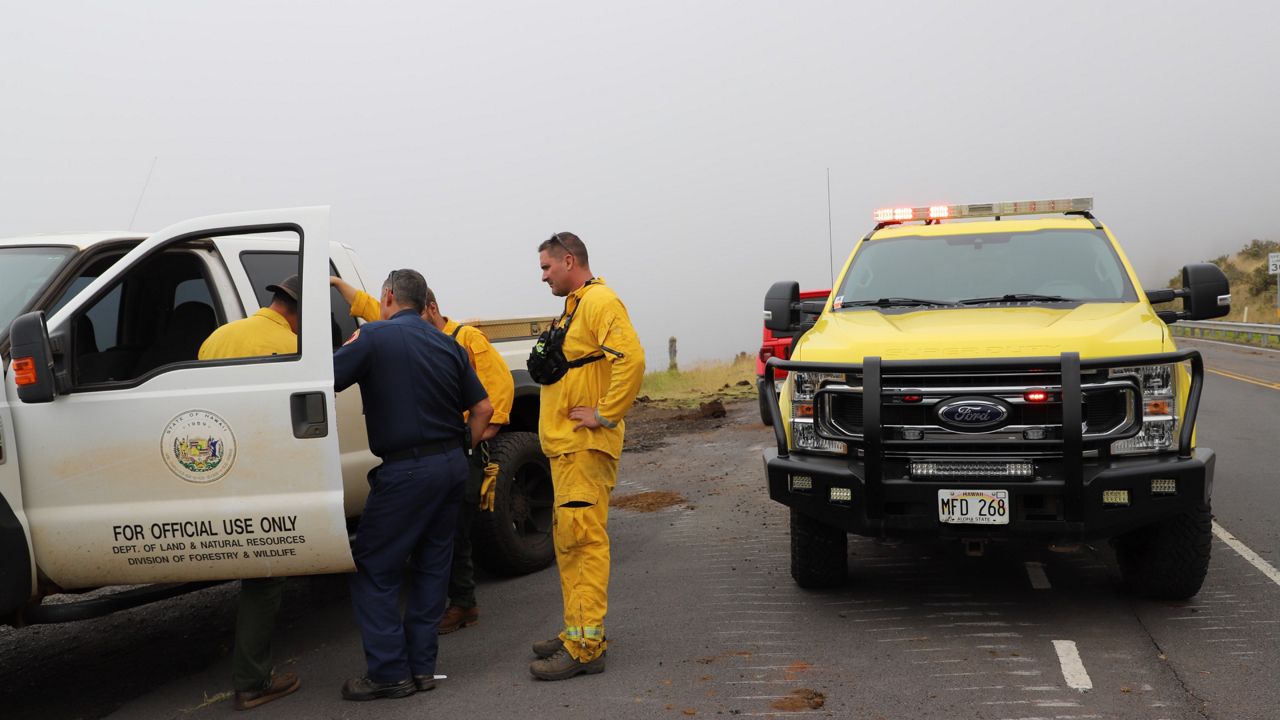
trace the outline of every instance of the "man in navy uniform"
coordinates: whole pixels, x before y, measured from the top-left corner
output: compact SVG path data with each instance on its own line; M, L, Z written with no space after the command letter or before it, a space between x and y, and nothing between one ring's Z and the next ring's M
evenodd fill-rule
M478 442L494 411L461 345L421 318L428 288L422 275L412 270L395 270L384 281L380 301L383 320L365 324L334 354L335 386L339 392L354 383L360 384L371 451L383 461L369 475L370 491L352 548L358 571L351 578L352 600L367 660L367 676L346 681L341 692L347 700L397 698L433 688L438 644L437 630L445 605L458 507L469 470L464 450L465 438ZM407 560L410 585L408 605L402 619L397 603Z

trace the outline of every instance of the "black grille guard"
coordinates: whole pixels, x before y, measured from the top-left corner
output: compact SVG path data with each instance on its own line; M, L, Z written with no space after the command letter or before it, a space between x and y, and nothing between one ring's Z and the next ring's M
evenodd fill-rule
M1082 489L1083 437L1081 372L1131 366L1191 363L1191 382L1179 436L1178 457L1188 460L1192 455L1191 443L1204 379L1203 359L1197 350L1182 350L1173 352L1081 360L1078 353L1070 352L1054 357L958 359L954 360L882 360L878 357L866 357L862 363L827 363L784 360L771 357L765 364L764 382L767 392L777 398L776 370L827 373L862 372L864 435L862 443L868 492L872 492L881 483L884 441L881 423L881 399L882 377L886 370L896 371L1055 372L1060 373L1062 393L1062 437L1059 441L1070 495L1078 497ZM779 458L789 458L784 421L776 402L769 405Z

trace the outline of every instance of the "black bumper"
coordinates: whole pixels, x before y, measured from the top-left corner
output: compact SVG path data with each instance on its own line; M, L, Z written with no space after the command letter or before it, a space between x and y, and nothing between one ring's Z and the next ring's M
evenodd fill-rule
M1082 463L1077 495L1059 473L1061 463L1038 463L1036 480L949 479L944 481L885 477L868 493L866 465L858 460L797 454L779 458L776 449L765 450L764 459L770 497L830 526L866 536L920 536L1001 539L1040 539L1050 541L1085 541L1111 537L1209 503L1212 490L1215 455L1210 448L1197 448L1188 459L1176 455L1121 458ZM969 525L944 523L939 520L937 492L941 489L1009 490L1010 522L1006 525ZM1103 490L1129 490L1129 506L1103 506ZM1173 495L1152 495L1151 479L1176 479L1178 492ZM812 490L792 490L790 478L796 475L811 478ZM850 502L831 502L830 488L850 488Z

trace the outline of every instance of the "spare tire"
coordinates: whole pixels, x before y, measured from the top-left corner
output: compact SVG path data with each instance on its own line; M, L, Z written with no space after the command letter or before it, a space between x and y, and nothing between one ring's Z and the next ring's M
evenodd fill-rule
M491 461L499 465L493 512L481 511L476 513L473 529L475 558L486 570L503 575L523 575L546 568L554 562L554 547L551 533L554 495L549 460L543 455L537 434L528 432L506 432L489 441Z

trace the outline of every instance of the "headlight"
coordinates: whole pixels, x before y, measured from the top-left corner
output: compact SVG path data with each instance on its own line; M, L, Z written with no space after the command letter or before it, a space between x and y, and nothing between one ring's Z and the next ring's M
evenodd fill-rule
M799 451L829 454L844 455L848 452L846 443L829 440L822 438L817 435L813 420L792 419L791 424L793 449Z
M1142 391L1143 407L1142 428L1137 436L1111 444L1112 454L1135 454L1173 451L1178 449L1178 432L1179 428L1178 403L1176 388L1176 364L1115 368L1109 371L1110 376L1133 376L1137 378Z
M817 391L822 385L830 381L844 382L845 374L835 373L793 372L789 377L792 383L792 401L812 402Z
M844 455L848 453L847 445L843 442L828 440L818 436L814 422L814 396L823 383L830 381L844 382L845 378L844 374L802 372L792 372L788 379L791 383L791 434L793 449L798 451L829 454Z

